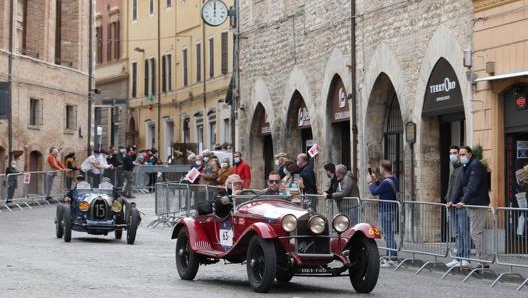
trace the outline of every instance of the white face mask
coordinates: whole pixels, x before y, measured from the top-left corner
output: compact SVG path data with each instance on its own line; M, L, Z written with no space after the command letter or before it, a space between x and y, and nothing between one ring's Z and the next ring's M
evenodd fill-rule
M197 163L195 164L199 166L203 163L202 162L201 160L198 160L194 163Z
M275 165L278 166L280 165L280 163L278 159L275 160Z
M228 167L228 164L226 163L221 163L221 167L224 169Z
M208 162L209 161L209 157L205 157L203 158L204 162Z

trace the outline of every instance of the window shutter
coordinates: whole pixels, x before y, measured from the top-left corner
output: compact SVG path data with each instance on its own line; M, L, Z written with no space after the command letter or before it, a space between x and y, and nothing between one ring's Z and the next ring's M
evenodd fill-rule
M165 92L167 91L166 76L166 60L167 56L165 55L163 55L162 58L162 82L162 91Z
M146 59L144 65L144 96L147 97L149 96L149 61L150 60Z
M157 91L156 88L156 69L155 58L151 58L152 74L152 80L151 82L152 94L155 95Z
M224 31L221 35L221 73L225 75L226 74L228 73L228 33Z
M209 41L209 54L210 58L209 65L209 74L210 78L213 78L214 76L214 53L215 55L214 48L214 40L212 37Z
M116 60L120 59L120 22L118 19L115 23L115 56L114 56Z
M171 91L172 89L172 55L168 54L170 55L167 55L167 59L168 59L167 63L168 71L168 91Z
M107 29L107 62L112 60L112 24L108 24Z

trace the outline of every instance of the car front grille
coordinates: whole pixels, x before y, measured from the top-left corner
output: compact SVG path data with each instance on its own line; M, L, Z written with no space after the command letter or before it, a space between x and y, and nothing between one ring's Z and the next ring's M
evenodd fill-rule
M314 237L306 236L308 237L298 237L296 241L296 253L301 254L330 254L330 238L326 236L322 236Z
M91 216L93 220L104 220L108 217L109 209L106 200L99 198L101 199L97 199L92 202L91 211Z

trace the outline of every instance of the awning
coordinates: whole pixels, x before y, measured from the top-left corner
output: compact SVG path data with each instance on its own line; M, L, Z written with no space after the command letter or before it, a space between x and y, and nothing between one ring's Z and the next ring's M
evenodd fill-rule
M526 71L522 71L504 74L492 76L481 78L479 78L475 80L476 82L487 81L499 80L517 77L524 76L528 76L528 70L524 70Z

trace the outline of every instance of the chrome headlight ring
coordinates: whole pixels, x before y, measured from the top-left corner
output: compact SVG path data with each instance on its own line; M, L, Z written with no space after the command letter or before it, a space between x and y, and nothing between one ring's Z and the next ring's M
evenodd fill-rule
M297 226L297 219L294 215L290 214L286 214L288 215L283 216L281 220L281 225L284 231L290 233L296 230Z
M323 233L326 227L326 220L322 217L318 215L314 215L316 216L311 217L308 224L309 224L309 227L312 233L316 234L320 234Z
M345 231L349 228L350 224L350 221L346 215L342 214L339 214L335 216L332 222L332 225L335 231L339 233L341 233Z

